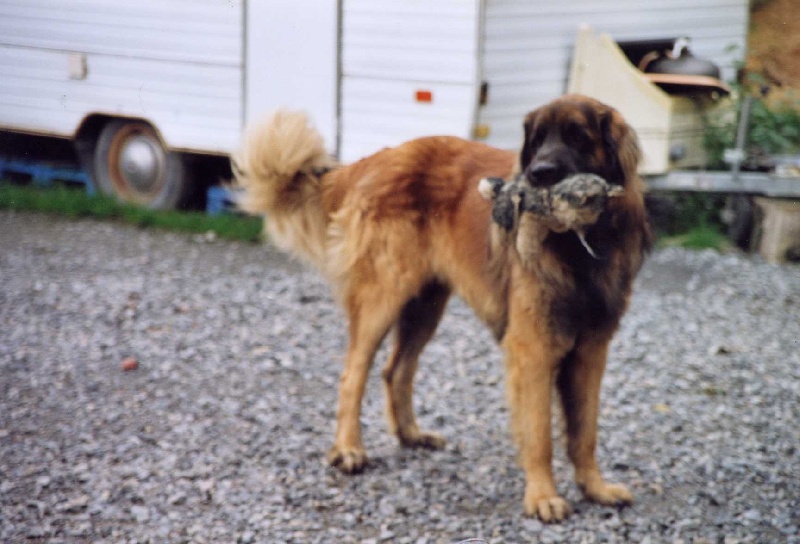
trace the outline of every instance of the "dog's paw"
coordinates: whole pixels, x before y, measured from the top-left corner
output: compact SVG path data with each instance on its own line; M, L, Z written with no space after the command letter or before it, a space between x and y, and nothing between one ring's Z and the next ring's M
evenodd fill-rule
M346 474L356 474L362 472L365 468L368 462L366 452L362 449L342 449L335 446L328 452L327 458L330 465Z
M412 448L421 448L433 450L442 450L446 445L446 439L437 433L417 430L413 432L399 432L399 438L402 446Z
M530 496L526 493L524 505L526 515L539 518L542 522L549 523L564 521L571 513L571 509L568 503L558 495Z
M624 506L632 504L633 500L632 494L627 487L621 484L617 484L607 483L603 481L583 488L584 495L587 499L604 505L615 506Z

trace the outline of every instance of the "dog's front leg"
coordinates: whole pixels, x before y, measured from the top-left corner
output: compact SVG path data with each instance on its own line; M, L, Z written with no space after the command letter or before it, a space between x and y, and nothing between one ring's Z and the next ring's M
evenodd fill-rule
M632 502L631 492L624 485L608 483L602 476L597 464L595 455L601 381L605 369L609 345L611 338L607 337L583 339L577 346L560 371L557 383L565 416L567 431L567 451L575 469L575 480L583 492L587 499L606 505L626 505Z
M526 476L526 486L524 502L525 514L536 516L546 522L561 521L570 514L569 504L558 495L552 472L551 399L554 378L559 362L570 348L568 341L559 338L548 331L546 321L538 312L541 306L535 298L512 293L508 329L503 341L506 359L508 396L512 414L512 427L520 452L520 461Z

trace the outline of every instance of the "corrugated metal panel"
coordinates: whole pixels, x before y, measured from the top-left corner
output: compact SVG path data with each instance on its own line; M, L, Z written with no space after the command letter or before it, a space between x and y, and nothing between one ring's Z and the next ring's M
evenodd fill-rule
M596 31L608 33L617 40L628 40L686 36L692 38L692 50L698 55L711 59L723 67L725 78L733 76L733 62L743 56L748 14L747 0L666 0L656 3L637 0L612 0L602 3L590 0L557 3L526 0L486 0L483 52L483 79L490 83L489 102L480 112L480 122L489 124L491 132L487 142L500 147L516 148L522 136L521 120L524 113L564 93L573 46L580 24L590 24ZM738 51L730 49L738 45Z
M112 0L0 0L0 43L38 48L189 62L234 65L240 64L242 49L242 0L139 0L135 2L123 2Z
M472 0L452 4L451 13L430 14L430 5L420 4L417 13L407 8L400 13L389 12L379 16L358 9L358 2L351 0L345 3L343 34L343 67L345 77L373 77L393 79L472 83L476 74L475 55L477 51L476 34L477 30L476 3Z
M242 118L243 0L221 2L214 0L148 0L129 4L112 0L0 0L0 125L32 131L70 136L88 113L103 113L146 118L158 128L169 145L176 148L210 151L226 151L234 148L240 136ZM87 71L85 79L69 79L70 52L85 53Z
M354 160L388 145L394 145L414 137L433 134L454 134L469 138L477 99L479 0L381 0L343 0L341 131L340 157L344 160ZM433 103L419 103L414 100L417 88L433 91Z
M313 120L315 126L321 133L331 153L337 153L339 75L338 68L339 9L337 3L330 0L251 0L247 5L245 87L245 110L246 122L258 121L269 112L282 108L298 109L307 112Z
M470 114L473 110L476 99L473 86L469 85L430 82L424 83L357 78L348 78L343 82L342 95L342 108L346 115L340 155L342 159L349 162L388 146L393 146L422 135L460 135L466 138L472 129L472 118ZM414 95L420 89L431 93L432 99L431 103L417 102Z
M71 137L88 112L146 118L159 129L167 143L176 148L221 151L232 149L238 141L241 127L241 88L238 82L240 75L237 67L202 65L116 57L95 56L88 59L89 76L85 81L66 78L69 54L64 52L0 46L0 71L4 76L0 81L0 126Z

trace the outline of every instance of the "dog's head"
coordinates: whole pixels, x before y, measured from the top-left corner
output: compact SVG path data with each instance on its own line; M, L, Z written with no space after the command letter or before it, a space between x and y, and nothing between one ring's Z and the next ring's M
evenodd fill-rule
M520 155L520 169L532 186L550 186L570 175L578 173L593 173L613 184L626 185L629 180L635 177L640 155L639 148L635 134L616 110L594 99L578 95L567 95L537 109L527 115L524 124L525 137Z

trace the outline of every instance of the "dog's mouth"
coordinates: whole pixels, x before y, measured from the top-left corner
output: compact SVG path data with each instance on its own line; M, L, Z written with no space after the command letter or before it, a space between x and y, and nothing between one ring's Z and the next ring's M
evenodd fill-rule
M549 187L555 185L572 174L578 174L578 169L570 168L556 162L543 160L544 161L536 161L530 164L525 170L525 177L529 184L534 187Z
M550 229L559 232L574 230L578 235L583 246L591 256L597 258L596 254L583 236L585 230L595 223L606 207L608 200L622 195L624 191L621 186L610 184L600 176L590 173L581 173L568 176L549 186L531 186L526 176L520 175L507 182L501 178L483 178L478 185L478 190L484 198L493 202L492 211L492 220L507 232L514 230L521 213L531 213L540 217Z

